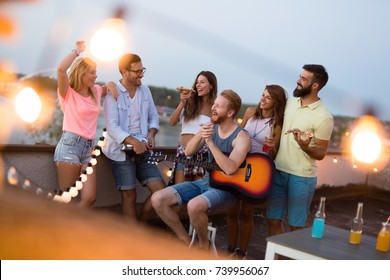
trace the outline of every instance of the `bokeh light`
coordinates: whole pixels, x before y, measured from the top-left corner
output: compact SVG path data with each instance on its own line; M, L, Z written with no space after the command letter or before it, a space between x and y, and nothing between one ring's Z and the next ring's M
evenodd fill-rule
M20 91L15 99L15 107L16 111L20 117L23 121L31 123L35 121L39 116L41 111L42 104L40 99L37 93L30 87L25 87Z
M343 141L343 154L350 156L354 168L363 169L368 172L379 172L387 164L388 156L386 150L387 136L381 122L371 115L364 115L354 122L347 132L345 134Z
M353 155L355 156L356 160L361 162L368 163L373 163L379 156L381 152L382 148L381 141L379 137L375 132L371 131L359 131L352 140L352 144L351 146Z
M89 45L91 54L99 60L107 62L112 61L116 59L123 54L126 43L126 28L125 23L122 19L116 18L111 18L104 21L100 29L95 32L92 37Z

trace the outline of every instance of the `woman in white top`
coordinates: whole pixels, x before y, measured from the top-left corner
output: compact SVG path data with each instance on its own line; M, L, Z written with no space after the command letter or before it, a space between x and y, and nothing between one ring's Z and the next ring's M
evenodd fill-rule
M182 129L179 140L177 152L177 157L189 160L187 161L196 160L202 162L208 159L208 150L207 146L203 147L197 154L189 158L184 157L184 151L186 146L189 141L199 129L200 124L210 122L211 112L211 108L217 95L217 78L211 71L201 71L197 76L191 90L180 90L180 96L181 100L178 106L170 118L170 125L174 126L181 121ZM205 172L204 168L198 166L180 163L174 163L173 174L169 184L176 184L185 181L195 180L204 176Z
M284 111L287 99L287 93L280 85L267 85L264 90L259 103L256 107L248 107L245 113L241 125L251 134L251 153L263 153L267 154L273 159L275 158L279 147L283 120ZM252 204L243 197L233 206L228 209L227 221L228 231L228 253L233 257L239 259L245 258L252 233L255 204Z

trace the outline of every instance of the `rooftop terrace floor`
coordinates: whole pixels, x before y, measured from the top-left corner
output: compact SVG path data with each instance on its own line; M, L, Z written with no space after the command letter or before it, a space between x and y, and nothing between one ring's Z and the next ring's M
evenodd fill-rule
M346 187L324 187L316 190L312 205L308 216L307 225L311 226L313 218L321 196L326 196L326 223L329 225L349 230L353 217L355 216L358 202L363 202L363 215L364 223L363 234L376 237L381 226L381 222L385 221L390 214L390 192L377 189L377 188L365 186L348 186ZM268 230L265 216L266 208L266 204L262 203L256 208L254 218L254 229L248 251L247 259L264 259L266 247L266 239L268 236ZM226 216L223 212L210 216L210 220L217 229L216 240L216 244L219 254L225 254L227 250L227 235ZM169 232L169 230L160 220L156 219L151 224L154 230L159 230ZM120 205L108 208L100 208L99 210L114 212L120 215ZM183 217L183 223L188 227L188 220Z

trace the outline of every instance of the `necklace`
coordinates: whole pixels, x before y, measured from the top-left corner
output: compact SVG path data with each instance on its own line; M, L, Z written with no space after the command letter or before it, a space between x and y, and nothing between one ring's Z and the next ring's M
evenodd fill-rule
M271 118L269 118L269 120L265 122L263 127L257 132L256 131L259 121L259 119L257 119L253 134L252 133L252 137L254 137L254 138L267 127L267 124L269 124L271 120Z

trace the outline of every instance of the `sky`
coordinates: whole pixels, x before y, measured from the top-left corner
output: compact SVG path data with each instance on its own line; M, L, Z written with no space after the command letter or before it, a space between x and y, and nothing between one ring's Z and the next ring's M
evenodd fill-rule
M124 18L127 24L127 44L125 52L132 52L140 55L147 70L143 79L144 84L174 89L178 86L191 86L197 74L203 70L213 71L217 76L219 92L225 89L234 89L246 104L257 104L266 84L278 84L284 87L290 97L304 64L323 64L329 73L329 82L319 94L333 115L359 117L372 108L380 120L390 120L390 101L387 83L390 70L390 37L388 32L390 24L390 0L329 0L325 1L307 0L275 0L271 1L259 0L202 0L192 1L170 0L159 1L145 0L140 1L122 0L37 0L33 1L14 1L1 5L0 14L11 16L15 24L15 31L10 37L0 38L0 64L16 72L30 75L47 71L55 74L56 65L73 49L76 40L83 39L89 42L93 33L105 19L113 17L118 8L124 8ZM98 81L119 80L116 60L111 62L98 62Z

